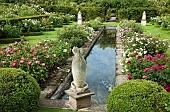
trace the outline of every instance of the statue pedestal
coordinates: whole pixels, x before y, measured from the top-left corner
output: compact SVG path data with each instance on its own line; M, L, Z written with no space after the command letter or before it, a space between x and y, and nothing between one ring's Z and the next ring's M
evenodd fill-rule
M85 90L87 91L77 93L72 91L73 90L68 89L70 90L65 90L65 93L69 95L69 99L68 103L71 109L76 110L88 107L92 106L91 105L91 96L95 94L89 91L91 90Z
M141 26L146 26L146 20L142 20L141 22Z

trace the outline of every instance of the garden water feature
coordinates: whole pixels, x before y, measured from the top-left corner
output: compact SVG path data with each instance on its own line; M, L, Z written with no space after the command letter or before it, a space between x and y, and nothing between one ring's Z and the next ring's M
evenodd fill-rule
M88 83L90 91L95 93L94 97L93 95L92 98L92 102L99 104L106 104L107 102L107 98L111 89L114 87L115 81L115 73L116 69L115 65L116 57L115 59L116 53L115 54L116 38L116 27L107 27L102 29L93 41L88 49L88 50L86 53L85 58L87 62L87 77L86 82ZM71 76L71 73L69 73L64 82L64 83L61 84L56 91L52 96L51 99L61 98L62 95L64 90L69 88L67 86L68 82L70 82L72 78L68 78ZM62 98L63 99L65 100L68 99L68 95L64 95Z
M115 54L116 56L115 49L116 31L117 30L104 30L100 36L97 42L92 49L90 54L89 55L86 60L87 62L87 82L89 86L89 89L93 92L95 92L95 94L96 95L92 96L92 102L98 103L99 104L103 104L107 103L107 98L109 94L109 93L113 87L115 82L115 73L116 69L115 64Z

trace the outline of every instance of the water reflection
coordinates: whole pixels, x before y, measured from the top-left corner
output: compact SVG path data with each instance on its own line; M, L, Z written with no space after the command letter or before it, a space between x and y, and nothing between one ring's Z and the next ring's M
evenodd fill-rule
M97 42L97 43L95 44L100 46L100 48L104 49L108 47L111 48L115 48L116 46L116 42L115 44L116 38L115 39L116 35L116 30L105 30L100 36L100 37Z
M93 48L90 54L87 58L87 82L91 91L95 92L95 96L92 97L93 101L94 101L101 104L103 103L107 103L107 99L109 92L114 85L115 71L115 32L111 31L103 33L99 39L96 44Z

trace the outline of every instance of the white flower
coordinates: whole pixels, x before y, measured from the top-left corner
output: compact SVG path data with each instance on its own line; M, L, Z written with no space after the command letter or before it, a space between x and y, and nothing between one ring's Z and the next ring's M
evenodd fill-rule
M148 53L146 52L148 51L144 51L144 54Z
M67 52L67 49L64 49L63 52Z
M137 45L135 44L132 45L133 47Z

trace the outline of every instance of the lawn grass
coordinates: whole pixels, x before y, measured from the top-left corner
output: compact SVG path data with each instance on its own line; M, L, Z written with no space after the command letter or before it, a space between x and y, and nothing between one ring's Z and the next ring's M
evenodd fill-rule
M26 36L24 37L26 41L29 41L32 46L33 46L39 42L44 40L51 39L55 39L53 40L57 39L57 35L60 31L61 33L63 29L64 31L65 26L66 27L72 26L76 24L76 22L73 22L68 25L63 25L63 27L59 28L55 28L55 31L46 31L42 33L45 35L33 36Z
M59 109L49 108L42 107L36 112L78 112L76 111L63 109Z
M104 22L103 25L108 26L116 26L120 23L116 22Z

